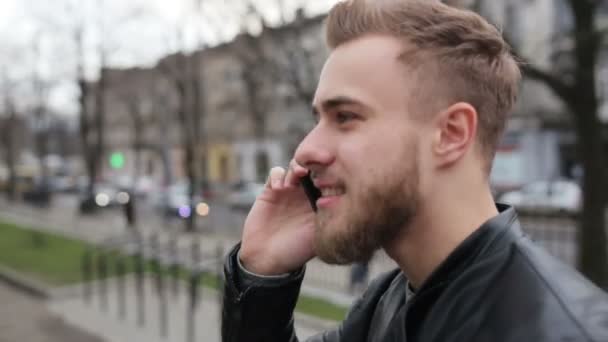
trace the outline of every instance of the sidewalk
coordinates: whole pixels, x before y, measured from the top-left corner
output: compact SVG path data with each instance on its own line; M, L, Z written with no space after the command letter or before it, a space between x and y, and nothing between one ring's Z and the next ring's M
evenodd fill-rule
M81 294L83 289L79 286L61 290L49 301L49 310L63 318L69 324L96 335L108 342L128 342L135 341L158 342L179 342L198 341L213 342L220 341L220 312L217 292L206 288L202 289L202 297L199 301L192 321L194 324L189 326L188 317L190 317L188 298L184 287L180 288L176 296L168 285L164 297L159 295L153 278L148 278L144 284L143 309L144 325L138 325L138 300L134 276L127 276L125 280L125 290L124 301L119 296L117 279L108 279L107 307L104 309L98 292L91 303L85 303ZM336 323L317 322L312 325L303 318L296 316L296 331L301 340L336 325ZM124 317L121 317L119 303L124 303ZM194 327L194 338L190 340L189 333L191 327ZM99 284L92 284L97 293ZM165 316L167 324L163 324Z
M0 281L0 318L0 341L5 342L23 341L32 342L103 342L101 339L76 327L69 325L54 313L48 310L43 299L26 294L15 288L7 285Z

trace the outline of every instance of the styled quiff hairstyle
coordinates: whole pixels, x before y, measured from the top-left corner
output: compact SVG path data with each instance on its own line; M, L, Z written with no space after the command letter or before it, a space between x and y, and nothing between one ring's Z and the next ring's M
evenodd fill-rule
M497 146L503 132L508 115L516 101L521 74L518 63L512 54L509 46L496 28L476 13L448 6L436 0L347 0L335 5L328 14L326 37L330 50L368 34L385 34L404 40L404 50L400 58L405 67L408 78L415 87L406 97L412 114L425 118L458 102L470 103L478 113L477 138L487 172L489 173Z

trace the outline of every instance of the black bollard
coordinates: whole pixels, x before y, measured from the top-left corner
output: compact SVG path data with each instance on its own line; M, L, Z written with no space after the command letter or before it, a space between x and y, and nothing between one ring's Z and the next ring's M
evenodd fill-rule
M166 338L168 331L168 323L167 306L165 292L165 286L162 267L161 269L161 259L160 242L158 234L154 234L151 238L150 242L153 252L152 265L152 270L155 275L157 293L159 300L159 328L161 337Z
M217 270L216 268L217 282L218 304L219 309L223 307L224 282L223 263L224 253L224 249L221 243L218 243L216 250L216 256L217 264L216 262ZM219 315L220 324L221 326L222 316L221 309Z
M107 311L108 303L107 282L108 272L107 257L104 251L100 250L98 254L98 270L99 280L98 280L100 296L100 305L103 312Z
M202 258L201 253L200 242L198 238L198 236L194 236L192 242L191 247L191 251L192 265L193 265L195 269L200 263Z
M166 338L168 335L168 306L165 285L162 274L159 273L158 277L159 279L158 283L159 301L159 307L160 333L161 337Z
M93 267L93 252L90 248L86 248L83 254L82 263L82 269L83 291L83 296L85 303L90 304L92 295L92 290L91 285L93 274L92 275Z
M124 258L119 255L116 258L116 273L118 296L118 312L119 318L124 319L126 315L126 302L125 304L126 296L125 292L126 290L125 282L126 266Z
M195 323L195 317L198 301L200 295L199 290L199 285L202 274L202 272L197 270L193 270L190 276L189 283L189 302L187 314L187 342L195 342L196 338Z
M173 294L177 297L179 290L179 261L177 241L177 236L173 235L170 242L170 254L171 262L170 271L173 281L172 285L173 289Z
M138 326L143 327L145 323L145 309L144 276L145 266L143 252L143 240L140 234L136 232L137 248L137 252L134 256L134 262L136 278L137 314Z

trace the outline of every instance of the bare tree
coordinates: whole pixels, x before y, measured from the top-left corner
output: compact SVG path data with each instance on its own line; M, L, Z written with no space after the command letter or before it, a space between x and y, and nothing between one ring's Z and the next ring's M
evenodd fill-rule
M183 52L179 52L161 62L158 66L173 86L177 97L177 102L176 115L180 126L182 142L181 142L184 153L184 167L189 184L189 193L191 208L191 213L186 221L186 230L193 231L195 227L195 215L193 215L193 198L195 197L198 180L196 167L197 159L197 150L200 132L198 125L200 118L201 112L195 110L195 105L199 103L194 100L194 92L198 89L197 82L192 80L198 77L198 70L193 70L193 66L191 58Z
M606 231L606 211L608 200L607 192L608 184L606 178L608 161L603 147L602 130L603 125L600 119L600 95L597 88L598 82L597 75L600 51L605 48L608 29L597 28L597 15L601 2L594 0L566 0L567 6L574 18L574 24L571 32L560 32L562 41L565 37L571 43L565 52L570 58L569 63L556 65L550 70L543 69L535 65L533 61L526 61L523 65L524 76L544 84L564 103L574 122L578 145L578 150L584 172L582 181L583 203L579 226L579 250L578 260L581 271L593 281L604 288L608 288L608 255ZM473 0L468 5L477 10L482 8L482 0ZM524 61L526 56L517 53L517 45L514 52ZM510 28L506 27L504 31L508 41ZM459 1L444 1L449 4Z
M263 86L265 82L273 85L273 89L285 89L284 99L290 99L291 107L307 108L311 105L316 87L317 76L325 56L324 46L313 42L321 42L321 37L316 35L315 29L324 16L310 18L306 16L303 8L305 1L295 1L275 0L275 7L278 11L278 18L274 23L275 28L270 28L266 13L252 1L248 1L242 17L243 34L241 36L241 44L236 44L237 54L243 66L242 80L246 91L248 107L254 126L255 137L259 139L265 136L265 129L267 122L267 116L272 106L276 104L271 94L266 94L262 91L269 88ZM287 153L291 155L309 128L298 119L289 123L288 134ZM250 26L263 28L260 36L252 36Z
M49 136L51 120L48 105L48 98L51 87L50 83L41 76L40 66L42 62L41 47L42 40L41 34L39 31L34 38L33 43L33 70L31 78L33 85L34 102L33 107L33 119L35 138L35 148L39 163L41 184L42 188L38 190L44 192L45 196L40 199L48 203L49 188L48 190L50 176L47 163L44 161L48 154L49 144Z
M10 200L16 200L16 175L17 149L15 135L17 120L17 112L12 94L11 93L12 85L8 77L6 69L2 68L2 93L4 102L3 106L4 108L5 116L1 122L1 135L1 141L4 152L8 175L6 187L7 198Z
M271 62L270 57L266 56L260 39L249 34L245 33L238 38L235 47L236 54L241 64L241 78L244 88L245 97L248 111L252 121L254 138L260 141L266 137L267 117L270 107L270 103L265 91L264 83L271 67Z
M95 5L95 20L91 21L84 7L87 3L68 3L68 15L72 20L72 26L70 30L71 38L75 51L75 79L79 92L78 105L79 129L82 154L85 164L88 177L87 194L86 199L82 204L81 209L93 209L92 203L95 184L102 169L102 164L106 151L105 131L107 111L106 104L109 63L109 58L119 47L108 38L114 36L119 25L114 25L110 28L107 23L102 0L96 0ZM123 23L140 16L143 12L139 7L135 7L113 20ZM96 34L98 39L95 53L97 62L94 66L89 60L87 54L92 33ZM89 76L93 70L97 70L97 79L94 83Z
M207 47L201 29L205 22L202 4L201 0L195 0L191 12L198 24L196 28L196 49L194 53L188 54L182 31L183 28L178 28L177 35L178 52L160 62L158 66L160 70L173 87L177 98L177 107L175 111L181 129L182 146L184 153L184 167L189 185L190 214L186 221L186 231L194 231L196 226L196 217L194 205L194 198L199 192L206 193L209 187L207 172L207 138L205 134L206 102L206 94L205 83L203 78L205 65L205 51Z
M96 86L87 80L87 69L90 67L87 62L85 51L85 38L88 33L84 15L75 4L70 3L71 7L69 9L70 14L74 16L74 25L71 29L71 33L76 54L76 70L75 77L77 86L79 91L78 104L79 131L81 143L81 152L84 162L88 178L85 201L81 205L81 212L88 212L95 208L92 202L93 198L95 182L97 178L100 168L103 146L98 145L103 142L103 121L104 107L98 108L97 104L94 100L100 100L103 104L103 93L105 90L105 84L103 62L105 62L105 54L101 52L102 56L101 60L102 64L99 82L100 86ZM97 136L96 140L92 139ZM91 117L95 115L94 119Z

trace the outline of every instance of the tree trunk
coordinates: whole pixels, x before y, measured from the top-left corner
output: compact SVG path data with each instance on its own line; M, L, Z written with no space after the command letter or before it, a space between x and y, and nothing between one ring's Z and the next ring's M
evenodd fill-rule
M187 178L189 182L189 191L188 195L189 199L190 214L185 221L185 230L191 232L195 230L195 218L193 204L193 200L195 192L196 182L196 175L194 167L194 146L192 129L193 129L191 120L189 120L192 116L192 107L190 101L189 85L192 85L188 81L190 76L189 73L188 62L186 56L180 54L178 67L179 77L175 80L179 99L178 118L179 119L182 133L182 144L184 151L184 165Z
M582 159L584 172L583 177L583 204L581 217L579 223L579 249L578 258L580 270L595 283L601 287L608 288L608 259L606 235L606 192L608 188L605 181L606 172L605 167L606 163L602 147L601 126L596 114L599 108L583 104L578 109L577 121L579 152ZM592 114L582 114L586 112Z
M579 266L582 272L600 287L608 288L608 254L606 240L606 220L605 213L607 201L606 162L603 147L601 124L599 117L599 107L598 92L596 86L596 70L601 36L594 31L594 6L577 1L571 3L576 18L575 43L575 58L576 62L575 81L575 88L576 94L571 101L571 109L576 119L579 151L582 159L584 173L583 178L583 203L582 214L579 224Z
M6 122L4 136L4 143L6 150L6 160L8 172L7 197L10 201L16 200L17 194L17 188L16 159L15 140L14 133L17 120L16 119L16 115L14 107L12 105L8 106L9 116Z
M86 197L91 196L94 192L94 181L96 177L96 169L94 161L95 160L89 139L90 139L90 127L88 115L89 109L87 103L89 95L89 87L85 79L81 77L78 82L80 92L79 101L79 130L81 141L81 152L83 157L88 178L86 193Z
M35 142L38 161L40 167L41 173L40 175L41 179L41 183L43 187L43 191L48 191L50 172L47 165L44 160L48 153L49 135L49 129L47 120L45 120L47 117L46 109L39 105L35 112L36 121L38 125L35 137L36 141ZM42 95L38 96L42 99Z
M100 69L100 74L96 89L95 90L95 120L96 140L94 156L95 159L93 163L96 170L95 172L101 172L102 168L101 168L104 156L105 150L105 97L107 81L105 64L102 56L102 65Z

